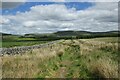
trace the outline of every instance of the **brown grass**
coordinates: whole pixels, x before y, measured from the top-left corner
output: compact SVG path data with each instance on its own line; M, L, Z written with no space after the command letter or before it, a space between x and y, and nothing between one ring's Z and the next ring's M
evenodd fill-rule
M111 43L112 42L107 42L96 40L88 40L85 39L81 40L63 40L59 43L51 45L48 46L48 47L37 49L35 49L31 52L23 54L25 55L20 55L8 56L8 55L1 57L2 61L2 77L5 78L34 78L38 77L35 75L43 74L44 70L42 69L45 69L41 67L38 65L45 61L53 58L57 56L61 56L63 55L65 51L63 51L71 45L79 45L80 47L80 55L83 59L83 63L88 66L87 67L89 71L92 74L96 75L103 78L118 78L118 66L117 62L112 59L111 51L112 51L117 52L118 50L118 44L117 42ZM70 70L64 67L60 67L56 72L54 70L50 69L49 70L47 69L52 78L64 78L67 73L66 72L66 71ZM77 78L79 74L76 70L76 72L74 76L75 78L77 75ZM106 49L111 50L109 51L105 52L102 50L106 50ZM60 63L65 64L69 64L64 61L64 63L60 62ZM50 77L46 75L46 79L48 77ZM96 58L99 57L98 59L93 59ZM96 56L98 57L93 57ZM108 55L109 53L109 57ZM115 55L117 55L116 53ZM69 60L68 62L70 62ZM57 62L56 64L58 64Z
M2 77L5 78L35 78L37 74L41 73L42 70L39 67L38 69L39 64L41 64L43 60L47 59L45 60L47 60L51 57L55 57L57 53L63 52L63 51L66 46L64 46L59 44L55 44L44 48L36 49L33 50L33 51L29 53L25 53L24 55L19 55L9 56L5 55L7 56L2 57L2 64L3 62L2 67L3 72Z
M2 60L0 56L0 80L2 77Z
M108 58L109 59L100 59L96 61L90 63L89 65L91 72L95 75L96 73L99 77L106 78L118 78L118 67L115 63L114 64L112 60Z
M117 58L119 57L117 57L115 62L111 57L113 57L113 55L111 55L112 52L118 52L118 44L119 43L115 42L114 43L101 41L89 40L82 40L83 44L81 44L81 55L83 55L87 58L88 58L89 61L87 62L86 60L86 63L88 67L88 68L93 75L97 75L97 77L104 78L118 78L118 63ZM92 54L100 56L101 57L97 59L97 60L90 56ZM105 55L104 56L101 54L109 54L109 56ZM103 50L107 50L107 52L101 51ZM119 55L116 53L115 53L115 55Z

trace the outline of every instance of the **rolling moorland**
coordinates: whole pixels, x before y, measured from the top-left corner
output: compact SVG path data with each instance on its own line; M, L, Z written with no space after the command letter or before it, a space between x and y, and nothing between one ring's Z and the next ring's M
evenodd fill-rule
M120 35L119 31L115 31L103 32L95 32L79 31L57 31L59 32L44 34L33 34L17 35L2 33L0 33L1 36L0 36L2 40L0 43L1 47L5 47L9 48L7 47L23 46L30 46L32 45L44 43L57 40L63 39L67 40L68 39L88 39L92 38L107 37L116 37L120 36Z
M48 34L26 34L22 36L7 34L3 34L2 32L2 44L3 48L7 48L19 46L30 46L38 44L42 44L57 40L60 41L42 48L36 49L34 49L21 55L21 54L12 55L7 55L1 56L2 64L2 77L5 78L86 78L84 79L91 78L96 80L99 78L105 79L107 78L111 78L117 80L118 80L118 65L119 57L118 53L120 53L118 45L119 41L119 32L117 31L103 32L94 33L90 32L78 31L62 31L54 33Z

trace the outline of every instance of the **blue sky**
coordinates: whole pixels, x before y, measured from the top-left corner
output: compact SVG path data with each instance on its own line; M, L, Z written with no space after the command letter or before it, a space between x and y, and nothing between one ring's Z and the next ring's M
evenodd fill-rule
M32 6L41 5L45 5L58 4L64 4L69 10L69 8L73 8L73 7L77 9L75 10L83 10L88 8L94 5L93 3L85 2L64 2L66 3L62 2L27 2L25 3L20 5L16 7L12 8L8 9L10 8L6 9L3 8L2 10L2 14L5 15L11 14L14 15L18 12L24 12L29 11Z
M32 2L18 3L6 2L8 3L4 3L3 6L2 10L0 10L2 13L0 16L2 16L2 20L0 20L0 28L1 28L0 32L8 33L13 34L18 34L37 33L50 33L60 31L72 30L79 31L101 32L109 31L118 30L118 3L102 2L103 3L99 2L96 3L92 2L93 3L87 2L46 2Z

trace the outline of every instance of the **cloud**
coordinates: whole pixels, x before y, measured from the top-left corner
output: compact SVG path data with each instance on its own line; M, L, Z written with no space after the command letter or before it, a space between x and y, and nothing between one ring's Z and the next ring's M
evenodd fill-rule
M65 0L65 2L119 2L120 0Z
M9 24L10 20L8 19L2 18L2 21L1 19L0 24L4 24L2 25L6 24Z
M26 0L1 0L1 2L24 2L28 0Z
M65 2L65 0L48 0L51 2Z
M34 21L27 21L22 24L26 27L32 27L36 26L37 23Z
M105 2L107 3L95 3L95 5L84 10L77 10L74 8L70 8L68 9L64 4L60 4L42 5L38 5L31 7L31 10L24 13L20 13L20 12L15 15L3 15L3 19L6 19L2 22L3 26L2 25L4 33L5 32L21 34L30 33L41 33L54 32L62 30L77 30L92 31L96 32L97 31L104 31L117 30L118 28L118 4L116 3L109 3ZM9 24L6 23L10 22L9 23Z

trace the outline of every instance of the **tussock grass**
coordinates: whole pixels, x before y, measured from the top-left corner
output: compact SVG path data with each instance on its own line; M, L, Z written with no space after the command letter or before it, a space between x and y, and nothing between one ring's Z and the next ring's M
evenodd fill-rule
M18 55L10 56L6 55L3 57L2 58L2 73L3 71L2 77L5 78L35 78L37 74L38 74L42 71L44 67L41 69L39 68L39 64L42 64L44 60L49 60L49 58L55 57L57 53L61 52L66 46L55 44L53 45L52 45L48 47L38 49L34 49L34 50L28 53L26 53L23 55Z
M98 60L91 63L90 63L89 67L90 65L90 70L93 74L94 75L96 76L94 77L107 78L118 78L118 68L117 63L113 62L112 60L108 58L107 60L105 59L98 59Z
M32 51L23 55L5 56L2 57L2 68L3 72L2 76L5 78L15 78L13 77L22 78L116 78L117 80L118 76L118 53L119 53L118 49L118 45L117 41L113 43L112 41L113 39L109 42L104 41L104 38L102 41L98 39L82 39L76 40L61 40L61 42L56 44L48 45L50 46L38 49L35 49Z
M2 59L0 57L0 80L2 77Z

